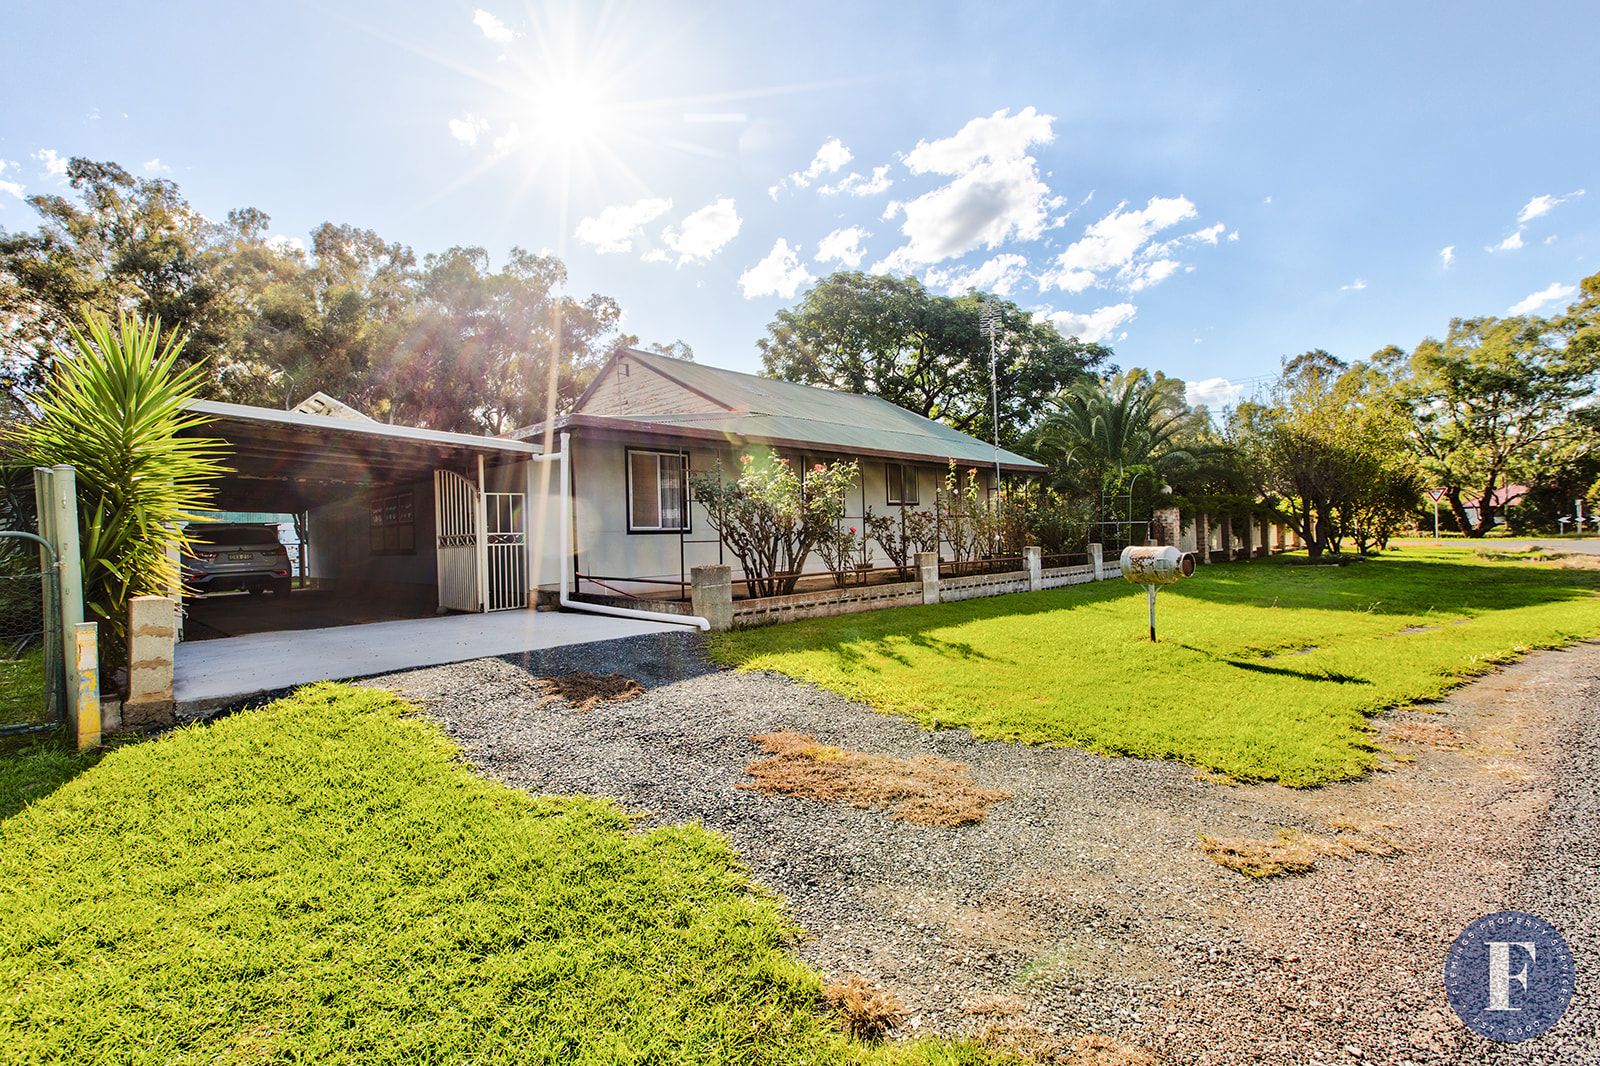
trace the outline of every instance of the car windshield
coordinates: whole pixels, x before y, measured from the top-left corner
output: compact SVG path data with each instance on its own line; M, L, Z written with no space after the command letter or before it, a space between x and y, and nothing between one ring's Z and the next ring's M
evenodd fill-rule
M190 526L188 532L197 543L228 547L241 546L269 546L278 544L277 530L273 527L261 526Z

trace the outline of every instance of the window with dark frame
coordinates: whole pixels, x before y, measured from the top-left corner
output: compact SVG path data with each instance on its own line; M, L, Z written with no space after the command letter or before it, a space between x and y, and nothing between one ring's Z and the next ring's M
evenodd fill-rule
M686 453L627 449L629 532L689 532L691 526L688 502L688 457Z
M886 502L892 505L916 505L920 503L916 468L905 464L889 463L886 468Z
M408 490L371 499L369 506L369 552L373 555L415 555L415 522L414 493Z

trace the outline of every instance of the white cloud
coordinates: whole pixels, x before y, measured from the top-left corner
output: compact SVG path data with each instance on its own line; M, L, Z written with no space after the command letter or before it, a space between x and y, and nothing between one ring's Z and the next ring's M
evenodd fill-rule
M59 179L65 177L69 160L52 148L42 148L32 155L43 167L43 173L47 176Z
M452 137L462 143L469 146L476 145L480 134L487 131L490 127L487 121L470 113L465 113L459 118L453 118L448 121L448 128Z
M1166 256L1180 241L1151 244L1154 234L1195 216L1196 210L1192 202L1182 195L1175 197L1152 197L1143 209L1128 211L1126 201L1121 202L1109 213L1086 228L1083 236L1059 255L1054 266L1040 278L1040 289L1057 288L1076 294L1101 281L1103 276L1112 273L1131 291L1137 291L1170 276L1179 265Z
M1564 196L1545 194L1534 196L1521 209L1517 217L1517 223L1523 224L1547 214L1555 207L1570 200L1585 195L1586 190L1581 188Z
M515 40L519 35L494 14L481 8L473 10L472 22L483 34L486 38L499 44L508 44Z
M799 245L791 248L783 238L778 238L767 256L744 272L739 279L740 288L745 299L775 296L791 300L800 287L814 279L801 262Z
M663 198L647 198L628 204L611 205L601 210L596 216L582 218L575 229L576 239L593 247L596 252L604 254L630 252L634 241L642 236L643 227L671 209L672 200Z
M904 159L913 173L936 173L954 176L951 182L893 208L904 216L901 231L907 242L873 268L877 270L909 269L961 256L980 247L992 249L1009 240L1037 239L1046 227L1048 211L1059 204L1039 175L1037 161L1026 152L1030 145L1052 141L1053 116L1041 114L1029 106L1013 117L1005 108L987 117L972 119L951 138L919 143Z
M857 225L833 230L819 242L815 258L818 263L837 262L852 269L857 268L866 252L861 242L871 234Z
M279 234L267 237L264 242L269 247L280 252L298 252L303 253L307 251L307 245L304 239L300 237Z
M1366 289L1368 285L1367 281L1363 278L1358 277L1346 284L1340 286L1340 291L1360 291Z
M1026 276L1027 260L1021 254L1007 253L995 257L969 270L936 268L928 270L924 278L926 284L950 294L959 294L974 289L1008 297Z
M876 195L885 191L893 185L893 181L887 176L890 168L887 164L874 167L870 177L864 177L859 173L853 171L834 184L818 186L818 192L826 195L845 194L857 197L866 197Z
M998 162L1025 158L1030 145L1052 142L1054 136L1052 127L1054 116L1039 113L1030 105L1011 117L1008 109L999 110L989 116L972 119L953 136L931 142L921 141L905 157L905 164L914 173L962 174L982 162Z
M1232 242L1237 242L1240 238L1239 231L1235 229L1228 234L1227 241Z
M1048 312L1043 317L1048 321L1065 337L1078 339L1087 343L1095 343L1105 338L1135 316L1137 309L1134 304L1126 302L1099 308L1085 314L1066 311Z
M769 194L774 200L785 186L790 184L802 188L807 187L816 179L839 170L854 158L853 153L839 138L835 137L828 140L821 145L810 163L805 169L792 173L768 189Z
M1528 315L1548 305L1555 303L1566 304L1577 291L1576 286L1564 284L1558 282L1529 295L1509 308L1506 314L1514 316Z
M171 167L165 164L158 158L153 158L143 162L142 169L144 173L152 175L171 171Z
M493 156L498 157L505 155L521 141L521 135L518 123L512 122L503 133L493 139L491 146Z
M1223 409L1235 403L1244 392L1244 386L1235 384L1221 377L1185 382L1185 401L1192 406L1205 406L1213 411Z
M7 170L18 168L18 164L14 162L0 159L0 192L8 194L18 199L23 199L25 195L24 188L20 183L5 179L4 176Z
M1173 274L1182 265L1175 259L1157 259L1140 263L1130 268L1126 283L1128 291L1137 292L1156 284Z
M730 242L739 232L742 224L733 199L724 197L686 216L677 227L668 226L662 233L662 242L678 255L678 264L708 260Z
M1211 226L1188 235L1190 240L1211 245L1217 245L1226 228L1223 223L1219 222Z
M1523 229L1520 227L1497 245L1488 248L1490 252L1515 250L1524 248Z
M1452 266L1455 259L1455 245L1450 245L1441 249L1439 253L1441 259L1442 267L1447 269Z

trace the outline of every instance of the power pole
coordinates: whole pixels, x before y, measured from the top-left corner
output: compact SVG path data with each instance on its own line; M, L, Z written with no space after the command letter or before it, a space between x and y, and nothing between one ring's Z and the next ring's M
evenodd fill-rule
M999 417L998 406L997 363L997 336L1001 323L1001 315L999 307L993 301L986 301L980 314L980 327L989 337L991 352L990 368L991 374L992 429L995 493L1000 493L1001 469L998 440Z

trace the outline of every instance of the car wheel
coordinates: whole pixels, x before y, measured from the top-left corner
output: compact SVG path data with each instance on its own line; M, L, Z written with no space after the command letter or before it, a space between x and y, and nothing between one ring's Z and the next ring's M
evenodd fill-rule
M283 579L274 582L273 589L274 595L280 597L284 597L289 595L291 591L291 581L287 579Z
M263 587L259 585L250 585L247 590L250 597L259 597L265 591Z

